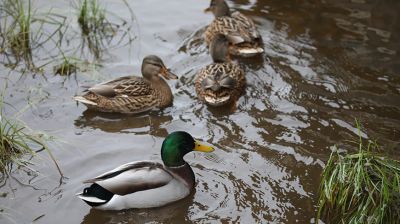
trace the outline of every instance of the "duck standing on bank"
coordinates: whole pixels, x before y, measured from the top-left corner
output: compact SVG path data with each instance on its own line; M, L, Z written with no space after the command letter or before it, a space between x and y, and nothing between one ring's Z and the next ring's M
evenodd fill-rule
M264 52L262 45L262 40L260 34L257 29L253 21L241 13L236 11L232 13L231 12L227 3L223 0L211 0L210 7L205 10L206 12L210 11L214 14L215 18L211 24L207 28L205 32L205 40L207 45L209 46L214 38L214 36L218 34L222 34L226 36L230 42L229 53L233 55L247 57L257 55Z
M84 95L74 97L75 100L84 104L90 109L105 112L132 113L140 113L156 109L161 109L171 105L173 101L173 96L170 88L164 79L159 76L162 76L166 79L177 79L178 77L167 69L163 62L158 56L150 55L143 59L141 71L143 77L130 76L122 77L96 85L88 89Z
M195 88L199 99L209 105L214 106L221 106L229 103L236 102L243 91L246 83L244 71L240 67L238 64L233 63L229 60L228 49L228 40L223 34L216 34L210 45L210 53L213 60L213 63L203 68L196 74L195 83Z
M190 194L194 187L195 183L195 175L189 164L183 159L184 155L193 151L212 152L214 149L199 142L193 139L191 135L186 132L179 131L169 134L163 142L161 150L161 156L163 164L151 161L137 161L120 166L93 179L85 181L84 183L90 183L93 185L84 189L82 193L77 194L78 197L94 208L104 210L119 210L133 208L144 208L159 207L184 198Z

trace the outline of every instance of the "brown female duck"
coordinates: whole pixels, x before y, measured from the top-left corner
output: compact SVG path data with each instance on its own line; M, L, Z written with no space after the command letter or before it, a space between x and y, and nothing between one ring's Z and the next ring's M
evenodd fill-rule
M143 77L130 76L122 77L96 85L88 89L87 93L81 96L75 96L73 99L84 104L90 109L105 112L134 113L140 113L155 109L162 109L172 104L173 98L171 90L169 86L164 79L160 77L160 75L167 79L177 79L177 76L170 72L159 57L154 55L151 55L144 58L141 67Z
M228 40L223 34L216 34L210 45L210 52L214 62L199 71L196 76L195 83L196 92L200 100L212 106L220 106L231 102L235 102L243 91L246 82L244 72L240 67L240 66L229 61L228 54Z
M261 46L261 37L253 21L239 12L235 12L231 13L228 4L223 0L211 0L210 7L204 11L210 11L214 14L215 18L211 24L207 28L205 32L205 41L209 46L215 35L221 34L225 35L228 39L230 43L229 53L233 55L242 56L251 56L259 54L265 52Z

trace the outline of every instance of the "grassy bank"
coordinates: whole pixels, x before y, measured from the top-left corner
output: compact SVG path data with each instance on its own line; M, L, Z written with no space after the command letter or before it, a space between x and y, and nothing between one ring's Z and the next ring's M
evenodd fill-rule
M353 154L341 155L337 151L332 153L323 172L320 188L317 220L320 219L327 223L347 223L345 224L372 223L390 224L398 223L400 219L400 162L383 156L378 153L378 147L377 143L372 141L365 142L360 138L358 143L358 152Z

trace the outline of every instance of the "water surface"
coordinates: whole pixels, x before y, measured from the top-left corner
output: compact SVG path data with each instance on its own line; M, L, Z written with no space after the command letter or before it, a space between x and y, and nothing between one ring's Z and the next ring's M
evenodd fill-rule
M41 174L37 176L17 171L0 189L8 194L0 202L16 223L54 223L210 223L312 223L316 208L317 192L321 171L335 144L345 151L356 151L355 147L345 140L357 140L356 118L362 123L362 136L378 140L385 153L395 158L400 158L400 17L400 3L392 1L343 0L314 0L304 1L278 0L260 1L254 0L229 2L231 6L252 18L260 29L265 46L266 55L238 61L245 69L248 86L245 93L235 106L223 109L210 108L197 101L193 84L195 72L212 61L201 39L201 33L212 20L213 16L202 12L209 4L207 0L147 0L130 2L135 16L134 31L136 38L130 47L113 48L104 56L97 70L82 71L68 78L53 75L51 69L46 70L44 77L27 75L23 78L1 65L1 78L9 77L6 101L18 109L26 108L26 101L34 102L34 106L25 110L21 117L30 127L58 137L63 142L50 145L66 177L60 184L59 176L44 152L35 167ZM82 181L127 162L144 159L159 160L161 143L166 135L177 130L186 130L194 136L215 146L217 150L211 154L192 153L185 157L197 176L195 192L182 201L161 208L113 212L95 211L74 196L83 189ZM83 90L82 86L129 74L139 74L141 59L148 54L158 54L169 68L180 77L178 81L169 81L174 97L174 105L160 112L137 116L111 115L87 111L83 105L78 105L70 99ZM36 0L38 6L51 7L73 19L76 14L70 8L68 1L54 1ZM108 10L119 12L124 6L113 1L104 1ZM0 217L1 223L11 222L8 218ZM10 115L16 111L8 108L6 112Z

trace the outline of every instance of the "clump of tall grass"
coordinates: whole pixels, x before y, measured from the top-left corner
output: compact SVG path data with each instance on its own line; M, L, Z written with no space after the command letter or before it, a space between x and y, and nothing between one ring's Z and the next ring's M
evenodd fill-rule
M373 223L390 224L399 223L400 217L400 162L383 156L377 152L378 146L376 142L372 141L364 143L361 136L358 143L358 152L354 154L341 155L336 151L332 153L323 172L319 193L318 209L317 220L321 219L329 223L344 223L348 224L369 223Z
M7 171L11 162L21 166L26 166L30 165L29 161L23 160L21 157L24 155L29 155L36 156L35 150L31 149L34 144L36 149L36 147L42 148L46 147L42 142L37 140L36 137L27 133L24 127L14 121L7 119L1 112L0 117L0 171L3 172Z
M102 51L105 47L106 43L103 41L112 39L112 38L116 33L117 28L113 26L113 24L107 20L106 16L106 12L105 8L101 7L98 0L81 0L78 6L78 23L81 29L84 38L89 48L96 58L100 58Z
M24 60L29 68L34 68L32 57L31 38L31 31L32 15L31 2L32 1L28 0L26 9L22 0L9 1L11 0L5 0L0 6L0 10L4 12L2 16L4 22L1 26L0 32L2 36L2 48L4 52L7 49L9 49L17 60L17 61Z
M120 13L114 13L106 11L105 7L101 5L99 0L80 0L75 7L77 10L77 21L79 25L82 38L76 43L77 36L73 29L68 24L68 17L61 14L53 13L51 9L42 12L34 7L31 0L2 0L0 3L0 63L13 70L18 69L23 73L27 70L37 72L41 72L45 71L44 67L50 65L57 68L58 74L70 74L76 72L76 64L71 60L67 61L63 55L63 63L55 65L59 60L61 55L67 54L79 59L91 60L86 53L87 52L97 60L101 58L106 50L116 47L122 47L132 42L135 38L132 32L134 14L126 0L121 0L130 15L130 19L124 19Z
M79 6L79 13L78 22L81 28L84 35L88 35L93 32L96 33L104 32L104 30L105 26L109 25L109 23L106 19L105 13L105 9L100 7L98 0L82 0Z
M2 98L0 98L0 173L9 174L10 170L12 169L13 165L17 165L18 167L29 168L33 165L30 161L24 158L37 156L37 152L44 150L48 152L49 155L55 164L61 176L62 175L61 171L55 159L49 149L46 143L46 137L42 134L35 134L25 125L18 121L14 119L10 119L5 116L3 112L3 107L4 103Z
M61 42L64 32L66 31L61 29L65 26L65 16L54 14L49 11L40 15L33 8L31 4L31 0L4 0L0 2L0 53L3 58L1 58L0 62L13 69L20 65L30 70L40 71L41 66L36 66L34 60L34 51L43 50L47 52L52 52L52 47L48 45L45 46L46 43L60 44L55 42ZM59 38L55 38L55 35L59 35Z

